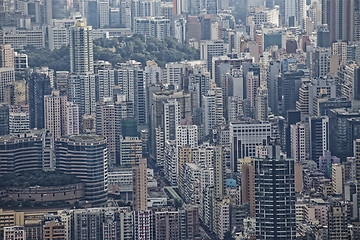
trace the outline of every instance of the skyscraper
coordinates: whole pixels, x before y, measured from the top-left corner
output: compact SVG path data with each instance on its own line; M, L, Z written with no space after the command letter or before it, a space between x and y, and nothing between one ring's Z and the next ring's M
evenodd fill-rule
M319 161L319 157L323 156L329 149L329 118L326 116L322 117L314 117L310 118L310 132L310 156L313 161L317 162Z
M340 0L329 0L329 14L328 19L329 21L330 43L341 40L344 41L353 41L354 27L354 10L355 4L354 6L355 1L345 0L346 1Z
M51 87L50 78L44 74L34 73L30 75L28 82L29 90L29 98L30 120L30 128L35 128L40 129L44 128L44 95L51 95Z
M106 203L107 199L107 183L108 161L108 156L106 144L106 138L98 135L85 135L73 135L60 138L55 141L55 150L57 169L66 173L77 176L85 185L85 199L93 206L100 206Z
M215 198L219 200L221 200L224 198L226 185L226 180L225 163L222 148L221 146L218 146L214 148L214 166L215 190Z
M295 194L294 171L294 162L295 161L281 157L279 159L275 158L260 159L256 159L254 163L255 175L255 193L256 215L256 239L296 239L295 210Z
M73 73L93 73L94 71L93 47L92 28L91 26L86 26L86 23L82 21L78 21L75 26L70 27L70 71Z
M45 128L51 132L54 138L58 138L64 135L66 135L67 131L67 113L66 109L67 105L67 96L60 96L60 92L58 91L53 91L51 95L48 95L44 96L44 112Z
M138 165L133 167L133 189L134 207L135 211L146 211L147 209L147 179L147 164L146 159L141 158Z
M232 171L237 172L238 159L242 159L246 157L256 157L256 146L265 146L269 144L271 137L271 124L267 122L250 121L248 122L234 122L230 123L230 132L231 154L231 167Z
M9 133L9 106L4 104L0 104L0 135L8 135Z

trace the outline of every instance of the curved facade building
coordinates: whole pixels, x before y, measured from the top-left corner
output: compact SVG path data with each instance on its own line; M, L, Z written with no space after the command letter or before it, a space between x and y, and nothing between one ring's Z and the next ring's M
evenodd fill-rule
M0 175L11 173L19 173L23 171L42 170L46 170L53 169L53 156L51 147L50 136L47 131L39 131L38 133L24 134L17 136L12 136L8 135L0 137Z
M108 160L108 156L106 144L106 140L104 137L96 135L74 135L60 138L55 141L56 163L56 169L75 176L79 178L85 185L85 200L93 206L99 206L105 204L107 200L107 180Z

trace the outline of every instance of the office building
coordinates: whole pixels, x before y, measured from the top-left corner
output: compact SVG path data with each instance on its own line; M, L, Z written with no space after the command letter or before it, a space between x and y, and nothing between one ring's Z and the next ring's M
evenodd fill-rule
M46 74L32 73L29 78L29 100L30 122L30 128L42 129L45 127L44 112L44 95L51 95L51 86L50 79Z
M200 48L200 59L206 61L207 70L211 73L212 73L213 66L212 68L213 57L215 57L222 56L226 54L226 51L225 46L223 41L219 40L203 40L205 41L201 41Z
M171 99L164 103L164 141L173 140L177 139L176 138L176 132L177 126L181 125L180 124L180 105L178 101L176 100Z
M294 172L294 160L279 158L255 159L254 163L255 179L256 230L256 239L295 239L296 235L295 214L295 195Z
M349 156L353 156L354 148L353 141L359 138L359 134L357 132L355 127L358 123L357 122L358 116L359 118L359 113L355 112L350 112L343 108L335 108L337 109L332 109L328 112L329 120L329 133L332 135L329 139L329 149L334 156L339 157L343 161Z
M269 106L273 114L276 115L279 113L279 82L280 66L280 62L278 61L273 61L271 62L270 62L267 74L267 82L268 96Z
M5 104L0 104L0 135L8 135L9 133L9 106Z
M356 188L359 189L360 189L360 140L358 139L357 139L354 144L355 146L355 151L356 169L356 184L357 184ZM358 215L360 211L359 205L360 207L360 191L357 191L357 197Z
M106 138L96 135L82 135L73 135L60 138L55 141L56 164L58 170L63 171L68 174L76 175L81 181L85 183L85 200L93 206L97 206L105 204L107 200L107 182L108 160L108 156L106 144Z
M337 41L353 41L354 33L354 20L353 16L354 12L354 1L348 1L330 0L329 3L329 16L328 14L329 20L328 24L330 35L330 43Z
M85 22L79 20L74 27L73 25L70 29L70 72L73 73L83 74L86 73L94 73L93 45L92 32L92 26L86 26Z
M241 203L242 205L247 204L249 205L249 213L250 217L255 217L255 184L254 167L252 163L247 163L249 164L242 164L241 167Z
M256 146L268 145L272 136L271 131L271 124L267 122L261 122L257 121L251 122L230 122L230 131L231 153L231 167L232 171L237 172L238 170L237 166L238 160L247 157L256 157Z
M265 87L261 87L257 89L257 93L255 99L255 119L262 121L267 121L268 115L268 91Z
M135 165L139 164L140 160L142 157L142 141L137 137L120 137L120 146L119 144L120 150L120 165Z

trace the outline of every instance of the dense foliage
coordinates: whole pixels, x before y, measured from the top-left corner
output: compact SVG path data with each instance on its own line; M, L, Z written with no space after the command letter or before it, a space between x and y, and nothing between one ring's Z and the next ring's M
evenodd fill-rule
M59 171L52 171L46 172L39 170L37 171L27 171L23 172L19 175L13 174L6 174L0 177L0 187L20 187L41 186L57 186L77 183L81 181L74 176L65 174Z
M108 61L114 65L119 62L124 62L128 60L135 60L145 65L147 60L154 60L161 66L169 62L174 62L178 61L199 59L199 50L196 49L185 44L183 45L179 44L175 38L168 38L164 41L161 41L155 38L145 38L140 35L134 35L130 37L115 38L111 40L107 39L100 39L94 40L94 60L103 60ZM52 51L48 49L36 49L32 47L27 47L24 52L28 54L30 68L47 66L56 71L70 70L69 47L64 46L60 49Z

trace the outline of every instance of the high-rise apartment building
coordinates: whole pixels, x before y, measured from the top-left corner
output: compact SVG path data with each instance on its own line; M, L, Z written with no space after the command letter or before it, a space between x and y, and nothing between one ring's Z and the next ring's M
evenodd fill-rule
M95 88L96 80L94 74L72 74L69 76L68 87L68 91L67 95L68 97L68 101L73 102L79 107L79 116L83 116L84 114L91 115L95 115L96 111L96 86Z
M133 227L134 231L134 239L153 240L154 238L154 212L150 210L142 210L140 211L133 211L133 216L134 222Z
M96 119L96 130L97 134L104 136L107 140L107 146L109 155L110 165L113 166L116 162L117 144L120 133L121 127L120 123L120 119L117 119L116 110L115 106L112 101L106 102L106 100L111 100L108 98L101 102L97 102Z
M313 161L318 162L320 157L324 155L329 149L329 118L326 116L322 117L313 117L309 119L309 124L310 130L309 128L310 138L310 156Z
M4 240L26 240L26 231L24 226L13 226L9 227L4 227L3 233L4 237Z
M211 134L213 130L217 127L222 125L225 121L224 117L223 116L223 98L222 89L215 86L213 86L213 88L205 95L203 95L203 101L202 99L203 105L204 114L203 118L204 130L204 134L207 135Z
M356 168L356 184L357 184L356 188L359 189L360 189L360 139L356 139L355 144L355 150ZM357 191L357 197L358 215L360 211L360 191Z
M345 206L340 203L337 204L333 206L331 206L328 212L328 239L330 240L349 239L350 235L348 227L348 215L346 210L346 206Z
M291 156L295 161L296 162L306 162L304 161L308 159L308 150L307 145L308 143L307 138L308 140L308 135L307 126L303 123L300 122L290 126L290 134Z
M0 44L0 68L14 68L14 51L10 44Z
M6 92L6 86L10 83L14 82L15 80L15 74L14 67L0 67L0 102L4 102L5 98L4 99Z
M41 239L48 240L61 239L65 239L65 225L60 222L50 221L48 222L46 222L43 226L43 238Z
M77 176L81 181L85 183L85 200L93 206L97 206L105 204L107 200L107 183L108 161L108 155L106 143L106 138L98 135L85 135L78 135L68 136L60 138L55 141L55 149L57 169L66 173Z
M138 165L133 167L133 189L134 207L135 211L146 211L147 209L147 193L148 195L147 186L147 164L146 159L141 158L139 161Z
M155 238L153 238L157 240L166 239L180 239L180 230L181 224L180 220L179 213L178 211L164 211L160 212L155 212Z
M60 91L53 91L51 95L44 96L44 110L45 128L50 131L54 138L58 138L64 135L66 135L67 131L67 96L60 96Z
M219 200L221 200L224 198L226 186L226 171L225 165L224 154L221 146L216 146L214 149L214 172L215 192L215 198Z
M198 145L198 126L196 125L180 125L176 126L176 146L179 146L188 145L192 147L197 147Z
M145 18L141 17L142 18L138 17L139 18L135 18L135 24L134 22L135 28L135 32L136 34L140 34L149 37L154 37L160 40L163 40L170 36L170 20L163 17L147 17Z
M14 173L18 174L24 171L41 170L51 170L55 168L54 161L54 152L52 143L52 139L49 133L45 131L41 131L37 132L34 132L21 137L22 136L4 136L4 138L0 138L0 144L1 148L0 153L0 157L2 160L0 163L0 175Z
M70 27L70 71L73 73L83 74L86 73L93 73L94 71L93 47L92 28L91 26L86 26L86 23L82 21L78 21L75 26Z
M275 158L259 159L255 159L254 163L255 177L255 193L256 215L256 239L296 239L295 210L295 195L294 172L294 161L290 159L285 159L281 157L279 159Z

